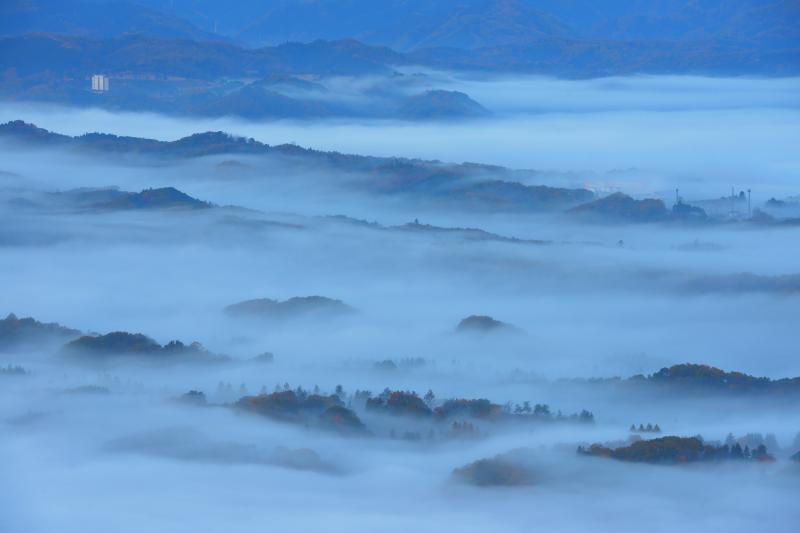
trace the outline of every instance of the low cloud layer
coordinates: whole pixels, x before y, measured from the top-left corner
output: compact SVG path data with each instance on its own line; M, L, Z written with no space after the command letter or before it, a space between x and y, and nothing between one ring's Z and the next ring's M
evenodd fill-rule
M47 128L70 134L98 131L171 140L199 131L221 130L275 144L291 142L320 149L377 155L419 157L452 161L472 161L552 171L556 180L559 173L571 173L567 180L582 182L601 189L620 188L645 193L680 188L693 195L725 194L729 187L752 188L765 199L792 192L792 178L799 168L791 156L793 138L800 134L796 78L767 80L678 77L644 77L573 81L533 78L467 80L445 77L451 89L464 90L498 117L462 123L363 121L292 122L288 121L250 122L232 119L180 119L151 115L4 104L0 109L0 120L21 118Z
M432 207L416 195L381 195L362 185L376 176L331 166L302 167L272 155L219 155L181 160L2 146L0 150L0 278L3 290L1 314L7 343L0 343L0 498L10 505L0 520L8 531L171 531L187 529L246 531L261 529L356 531L524 531L533 522L553 531L585 530L598 524L617 531L794 531L799 468L791 458L800 449L797 381L756 380L703 367L675 367L697 379L652 378L660 369L691 362L774 379L800 377L795 345L798 312L796 226L730 222L672 224L588 223L561 211L518 212ZM348 152L469 160L544 170L519 178L550 184L592 183L599 191L615 186L639 196L680 187L683 195L707 200L751 185L758 206L770 195L795 196L797 106L789 92L796 80L644 79L587 81L528 80L450 81L508 118L452 124L203 121L3 104L0 120L20 118L68 134L96 131L169 139L209 129ZM576 448L597 443L612 447L669 435L702 436L709 445L767 443L773 460L658 465L579 455ZM531 473L530 485L512 487L476 487L453 480L453 470L514 450ZM199 342L215 358L158 361L167 352L110 332L142 333L160 345ZM75 329L25 337L19 318L27 316ZM87 357L71 358L62 344L82 335L97 338ZM294 303L256 305L262 312L226 313L230 305L259 298ZM509 324L512 328L457 328L472 314ZM311 295L342 301L332 307L305 309ZM568 89L594 103L572 105L560 95ZM630 432L630 425L659 424L660 434ZM171 186L206 205L173 192L139 193ZM364 431L341 431L356 415ZM288 393L313 398L298 408ZM721 90L724 106L702 96ZM83 189L115 186L115 193Z

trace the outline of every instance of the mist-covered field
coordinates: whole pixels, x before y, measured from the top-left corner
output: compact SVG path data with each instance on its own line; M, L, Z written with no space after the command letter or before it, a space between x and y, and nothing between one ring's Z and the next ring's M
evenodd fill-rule
M412 187L408 159L380 164L299 154L216 149L191 157L157 155L105 137L84 148L0 136L0 314L14 313L0 324L0 530L12 532L94 531L530 531L796 531L800 487L799 238L800 80L656 76L567 81L535 77L481 77L430 72L453 90L464 90L494 113L490 118L448 122L363 120L249 121L234 118L204 119L2 102L0 121L20 120L70 137L95 132L168 141L207 131L348 154L501 165L505 183L585 190L599 200L616 191L646 199L702 205L710 217L701 221L581 218L580 201L548 209L520 209L499 201L479 203L472 188L456 203L430 185ZM456 181L480 188L501 170L458 167ZM683 441L635 454L642 442L671 437Z

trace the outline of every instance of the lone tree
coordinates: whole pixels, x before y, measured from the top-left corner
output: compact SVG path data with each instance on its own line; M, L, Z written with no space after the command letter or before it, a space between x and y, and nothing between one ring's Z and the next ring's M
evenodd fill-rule
M430 388L426 394L425 393L424 398L423 398L425 402L429 407L432 406L433 402L435 399L435 395L431 389Z

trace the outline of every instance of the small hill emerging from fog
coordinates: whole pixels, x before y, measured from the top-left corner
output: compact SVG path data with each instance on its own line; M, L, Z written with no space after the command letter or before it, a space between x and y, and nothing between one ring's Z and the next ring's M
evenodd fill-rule
M483 487L516 487L532 485L535 480L535 474L529 464L529 453L524 450L516 450L508 453L501 454L491 458L481 459L475 461L462 467L454 469L451 476L452 481Z
M622 193L615 193L610 195L575 207L569 210L569 213L583 219L595 221L622 222L656 222L668 220L670 214L663 202L657 199L649 199L637 200Z
M596 197L592 191L585 189L572 189L539 185L526 185L510 179L495 179L502 174L494 173L492 178L457 187L451 187L441 191L439 200L444 204L488 211L515 212L559 210L590 201ZM514 178L509 173L508 178Z
M293 297L285 301L281 301L264 298L249 300L233 304L225 308L226 314L233 317L245 317L272 320L287 320L308 317L339 317L351 314L356 310L340 300L319 296L308 296L306 297Z
M800 274L770 276L758 275L748 272L734 274L699 276L686 283L685 288L688 292L704 294L711 293L732 294L753 293L757 292L783 294L800 294Z
M593 387L603 384L617 388L621 391L626 391L638 393L647 392L662 394L668 396L678 394L703 396L704 395L748 396L769 395L780 397L800 394L800 377L773 379L766 377L758 377L735 371L729 372L713 366L703 364L685 363L666 367L650 375L635 375L626 379L614 378L594 378L590 380L576 379L570 381L574 383L592 384Z
M473 118L485 117L491 114L487 109L463 92L439 90L432 90L407 98L400 106L398 113L402 118L418 120Z
M112 210L168 209L203 209L212 207L212 204L194 198L173 187L162 187L164 188L146 189L140 192L129 192L116 189L79 189L51 195L57 198L73 204L77 207L87 209Z
M344 406L344 402L337 395L306 394L288 390L254 396L246 396L237 401L234 407L240 410L247 411L280 421L307 425L344 434L368 434L366 428L359 418L356 413Z
M687 363L664 368L645 379L650 383L661 386L680 387L686 388L727 391L736 393L789 392L800 393L800 377L779 379L775 380L765 377L757 377L739 372L727 372L713 366Z
M147 189L137 193L123 192L115 198L103 204L96 205L96 207L108 209L188 209L201 209L211 207L211 204L192 197L172 187L163 187L165 188Z
M116 359L136 360L161 363L174 362L200 362L205 363L227 361L227 357L214 354L205 349L200 343L194 342L188 345L176 340L171 341L163 346L145 335L139 333L119 332L112 332L107 334L94 336L86 335L72 341L63 346L62 354L89 362L98 362Z
M491 241L522 244L549 244L553 241L525 239L504 236L493 233L477 228L445 227L420 223L417 219L416 221L397 226L390 226L389 229L396 230L404 232L457 237L472 241Z
M25 318L19 318L11 312L6 318L0 321L0 351L23 348L30 348L50 344L61 343L80 336L80 331L65 327L57 323L43 323L29 317Z
M706 443L701 438L693 437L666 436L650 440L639 440L629 445L615 448L609 448L599 444L594 444L587 449L579 447L578 453L584 455L610 458L626 462L661 464L680 464L698 462L737 460L745 460L765 462L774 461L763 444L754 450L743 450L740 444L718 446Z
M456 333L469 334L508 333L518 333L522 331L513 325L497 320L489 316L481 315L471 315L461 320L456 328Z

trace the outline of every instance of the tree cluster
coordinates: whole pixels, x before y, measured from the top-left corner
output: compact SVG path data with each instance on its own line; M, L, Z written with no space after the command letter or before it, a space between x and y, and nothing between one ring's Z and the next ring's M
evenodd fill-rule
M640 423L637 428L636 424L632 424L629 431L632 433L661 433L661 430L658 424L652 425L654 424L649 423L645 426L646 425Z
M736 460L765 462L774 461L774 457L768 453L766 446L762 444L752 451L748 446L742 447L738 442L731 446L727 444L718 446L706 443L699 437L688 437L666 436L650 440L638 440L627 446L618 447L613 449L600 444L593 444L587 448L579 445L578 453L584 455L605 457L628 462L639 462L659 464L668 464Z

